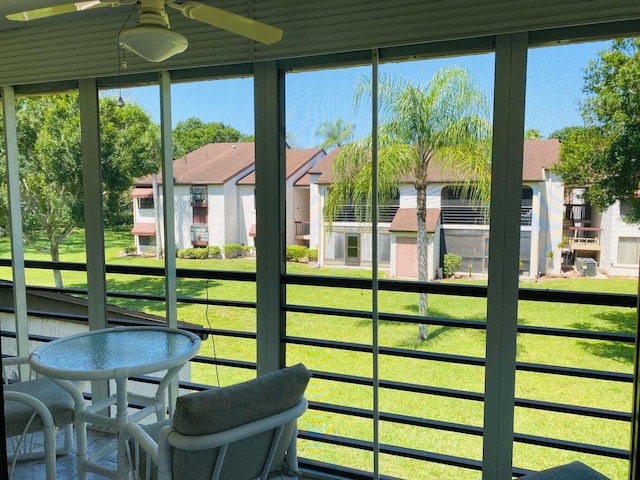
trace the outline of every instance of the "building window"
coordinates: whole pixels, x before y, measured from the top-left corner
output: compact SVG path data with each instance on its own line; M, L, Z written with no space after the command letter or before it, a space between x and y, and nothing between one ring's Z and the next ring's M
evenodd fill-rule
M640 261L640 238L636 237L620 237L618 243L618 252L617 263L622 264L626 264L637 265Z
M205 224L205 226L208 222L208 208L206 207L198 207L194 206L193 209L193 224Z
M139 235L138 238L139 245L142 247L145 246L154 246L155 244L155 237L143 235Z
M191 226L191 238L192 244L197 245L206 245L208 242L208 230L206 226Z
M193 186L190 188L191 200L192 204L207 204L207 186Z
M387 233L381 233L378 237L378 247L379 251L378 260L381 262L390 262L391 240L391 235Z
M154 207L154 203L153 198L140 198L138 199L139 205L139 209L153 209Z
M631 204L630 202L625 200L621 200L620 203L620 215L623 219L631 213Z

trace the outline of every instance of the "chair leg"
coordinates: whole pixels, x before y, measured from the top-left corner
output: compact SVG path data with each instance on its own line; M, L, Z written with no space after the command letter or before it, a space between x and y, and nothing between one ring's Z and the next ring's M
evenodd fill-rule
M80 416L77 411L75 425L76 441L76 455L78 476L78 480L87 480L88 473L87 462L88 464L87 440L87 425L86 421L80 420Z
M73 424L68 424L63 427L63 439L64 441L63 446L57 448L56 453L58 455L66 455L70 453L73 449L73 441L74 441L73 437L74 433Z
M56 429L54 425L48 425L44 427L44 448L45 454L46 476L46 480L56 480Z

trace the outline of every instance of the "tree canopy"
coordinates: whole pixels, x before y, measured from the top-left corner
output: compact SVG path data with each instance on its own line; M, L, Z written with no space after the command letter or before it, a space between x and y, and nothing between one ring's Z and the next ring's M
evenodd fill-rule
M19 98L16 102L17 130L21 199L23 222L23 236L26 243L42 252L49 253L54 261L59 260L59 246L75 228L83 225L84 211L79 105L79 96L74 93ZM134 178L151 173L155 167L149 158L148 147L144 140L144 133L152 123L149 116L139 105L131 104L118 108L114 98L100 98L100 122L101 168L102 172L105 221L112 224L120 223L129 216L124 202L128 201L128 193ZM7 216L6 189L0 189L2 215ZM63 287L59 272L54 272L57 286Z
M210 143L235 142L248 139L248 137L242 135L239 131L232 127L228 126L221 122L205 122L195 117L191 117L186 120L178 122L173 130L173 138L174 158L179 158L201 147Z
M556 168L567 186L587 186L586 198L596 207L603 210L618 200L628 202L631 211L625 219L631 222L640 222L640 200L637 194L640 187L640 38L614 40L608 49L599 52L598 57L590 62L585 71L583 89L587 95L581 107L585 126L568 131L562 141L560 164Z
M528 140L538 140L543 138L543 137L539 130L531 128L532 129L527 129L525 132L525 139Z

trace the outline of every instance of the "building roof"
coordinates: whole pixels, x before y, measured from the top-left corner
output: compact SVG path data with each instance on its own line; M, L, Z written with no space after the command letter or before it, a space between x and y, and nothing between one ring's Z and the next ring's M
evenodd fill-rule
M225 143L214 143L206 145L189 153L184 156L173 161L174 184L223 184L252 166L255 162L255 150L253 142L227 142ZM152 176L148 175L135 180L135 185L150 185ZM162 183L161 175L158 175L158 182Z
M560 147L560 142L556 139L548 139L543 140L525 140L523 148L523 181L535 182L544 180L544 170L553 166L559 161ZM337 148L331 151L325 158L320 161L308 172L306 182L310 178L310 174L319 174L317 181L318 184L329 184L332 182L331 173L331 164L341 149ZM437 161L433 161L429 166L428 177L428 183L454 183L460 181L452 173L442 168ZM413 182L409 176L404 179L408 183Z
M315 183L322 184L331 184L331 166L333 161L340 151L340 148L334 148L322 159L315 164L307 173L296 182L295 186L306 185L310 185L310 180L312 175L319 175Z
M389 232L417 232L417 219L416 208L399 208L389 228ZM441 209L437 208L428 208L426 214L426 229L429 234L435 232L439 222Z
M255 153L254 142L227 142L208 144L173 161L174 183L191 185L198 184L210 185L215 184L223 184L251 168L249 173L238 181L239 184L250 185L255 184L255 174L253 170L255 163ZM287 178L296 174L309 160L323 152L322 148L311 148L307 149L286 149L286 174ZM140 196L142 191L141 186L146 186L152 183L151 174L135 180L135 186L132 195ZM162 183L161 175L158 175L158 182Z
M286 151L286 178L289 179L301 170L307 163L310 160L323 152L323 148L309 148L305 149L293 148L288 148ZM240 185L255 185L255 169L237 182ZM297 181L294 185L299 185Z
M560 142L556 139L549 139L545 140L525 140L523 153L524 157L523 162L523 181L544 181L544 171L550 168L559 162L560 154Z

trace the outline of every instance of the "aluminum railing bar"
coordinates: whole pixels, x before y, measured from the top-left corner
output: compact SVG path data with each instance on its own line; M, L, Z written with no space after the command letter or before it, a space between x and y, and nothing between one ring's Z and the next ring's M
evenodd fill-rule
M221 270L198 269L176 268L176 276L179 278L193 278L217 280L230 280L251 282L255 282L256 278L255 272L248 272ZM144 267L114 264L106 264L106 273L149 275L150 276L165 276L164 267Z
M591 407L585 407L535 400L515 398L515 406L517 407L548 411L599 418L618 421L631 422L631 414L628 412L622 412Z
M252 370L256 370L256 366L255 362L248 362L236 360L232 360L208 357L199 356L191 360L192 362L201 363L209 365L215 365Z
M60 293L74 295L80 295L87 296L87 290L78 288L63 288L51 287L39 286L27 285L27 293L34 292L44 292L60 294ZM1 288L12 288L12 284L7 284L0 287Z
M483 428L479 427L448 422L438 421L434 420L387 413L382 412L380 415L381 420L396 423L423 427L438 430L465 434L477 436L483 436Z
M307 337L295 337L287 336L282 339L288 344L291 344L329 348L340 350L371 353L373 349L371 345L353 343L318 339L311 339Z
M334 435L323 433L307 431L308 430L299 430L298 434L298 438L303 438L303 439L319 441L325 443L329 443L333 445L349 447L361 450L372 451L373 447L370 441L356 439Z
M486 329L486 323L483 321L454 319L439 317L407 315L380 312L379 316L380 320L385 321L401 322L417 324L422 324L427 323L431 325L446 326L459 328L482 329ZM369 311L340 309L329 307L322 307L292 304L286 304L282 307L282 311L289 312L336 316L342 316L352 318L362 318L371 319L371 314Z
M58 337L53 337L35 334L29 334L29 340L43 342L49 342L54 340ZM16 333L11 331L0 331L0 337L16 338Z
M380 347L380 352L392 356L400 356L408 358L418 358L426 360L480 366L484 366L484 359L473 357L438 353L422 351L414 351L385 347ZM285 336L282 340L289 344L323 347L341 350L371 353L373 348L370 345L319 339L313 339L306 337L301 337Z
M541 335L556 336L598 340L615 341L627 343L635 343L635 335L631 334L608 332L592 331L572 329L563 329L537 326L519 325L518 328L518 333Z
M625 450L576 442L546 438L538 436L514 433L514 442L553 448L561 450L571 451L627 460L629 459L629 451Z
M437 387L418 385L408 383L391 381L385 380L381 380L379 385L383 388L387 388L395 390L415 392L438 396L476 401L484 402L484 395L483 393Z
M340 316L352 318L360 318L371 319L371 312L362 310L356 310L338 309L327 307L320 307L286 304L280 310L287 312L302 313L322 315Z
M441 454L385 444L380 444L380 452L392 455L421 460L469 469L478 470L482 470L482 463L481 461ZM371 442L308 431L304 430L300 430L298 434L298 438L325 443L329 443L333 445L349 447L368 451L372 450Z
M425 394L477 401L484 401L484 393L474 392L437 387L385 380L380 380L380 387L394 390ZM319 379L366 386L372 386L373 382L371 378L365 377L333 373L313 370L312 373L313 379Z
M317 478L317 474L322 474L324 478L343 479L347 478L351 480L370 480L374 478L373 472L367 472L339 465L326 463L300 457L298 463L302 474L301 478ZM384 475L380 475L379 480L406 480L401 478ZM309 476L305 475L306 472Z
M537 364L521 362L516 362L516 369L519 371L524 371L550 374L586 378L631 383L633 382L633 375L616 372L610 372L579 368L558 366Z
M380 444L380 452L393 455L447 465L452 466L481 471L482 469L482 461L448 455L396 446L385 444Z
M205 304L219 306L224 306L244 308L256 308L256 302L209 299L202 299L194 297L177 297L177 303L200 304ZM107 297L144 300L165 301L166 299L164 295L156 294L144 294L129 292L125 292L107 291Z
M446 318L440 317L410 315L387 313L380 313L380 320L384 321L401 322L415 324L425 324L458 328L463 328L485 330L487 325L484 321Z
M623 307L635 308L637 305L637 295L590 292L566 291L559 290L537 289L519 288L519 299L525 301L535 301L567 303Z
M255 282L256 276L255 272L245 272L221 270L197 269L191 269L179 268L175 270L178 278L191 278L214 279L244 281ZM113 264L107 264L105 267L107 273L116 274L131 274L151 276L164 276L165 272L163 267L156 267L136 266ZM81 271L86 271L86 264L75 262L59 262L39 260L25 260L25 268L56 270ZM5 266L10 267L12 264L10 259L0 259L0 266Z
M475 366L484 367L485 363L485 358L448 354L438 353L425 351L409 350L399 348L385 347L380 347L379 352L386 355L399 357L412 358L460 364Z
M402 424L422 427L445 431L460 433L478 436L482 435L483 429L479 427L455 423L434 420L418 417L396 414L381 411L380 416L381 420ZM369 419L373 418L373 414L371 410L319 402L309 402L309 408L314 410Z
M87 322L88 319L86 314L75 314L63 312L54 312L39 310L31 310L31 309L27 311L27 315L45 318L51 318L83 322ZM5 313L14 313L13 307L0 307L0 312Z

